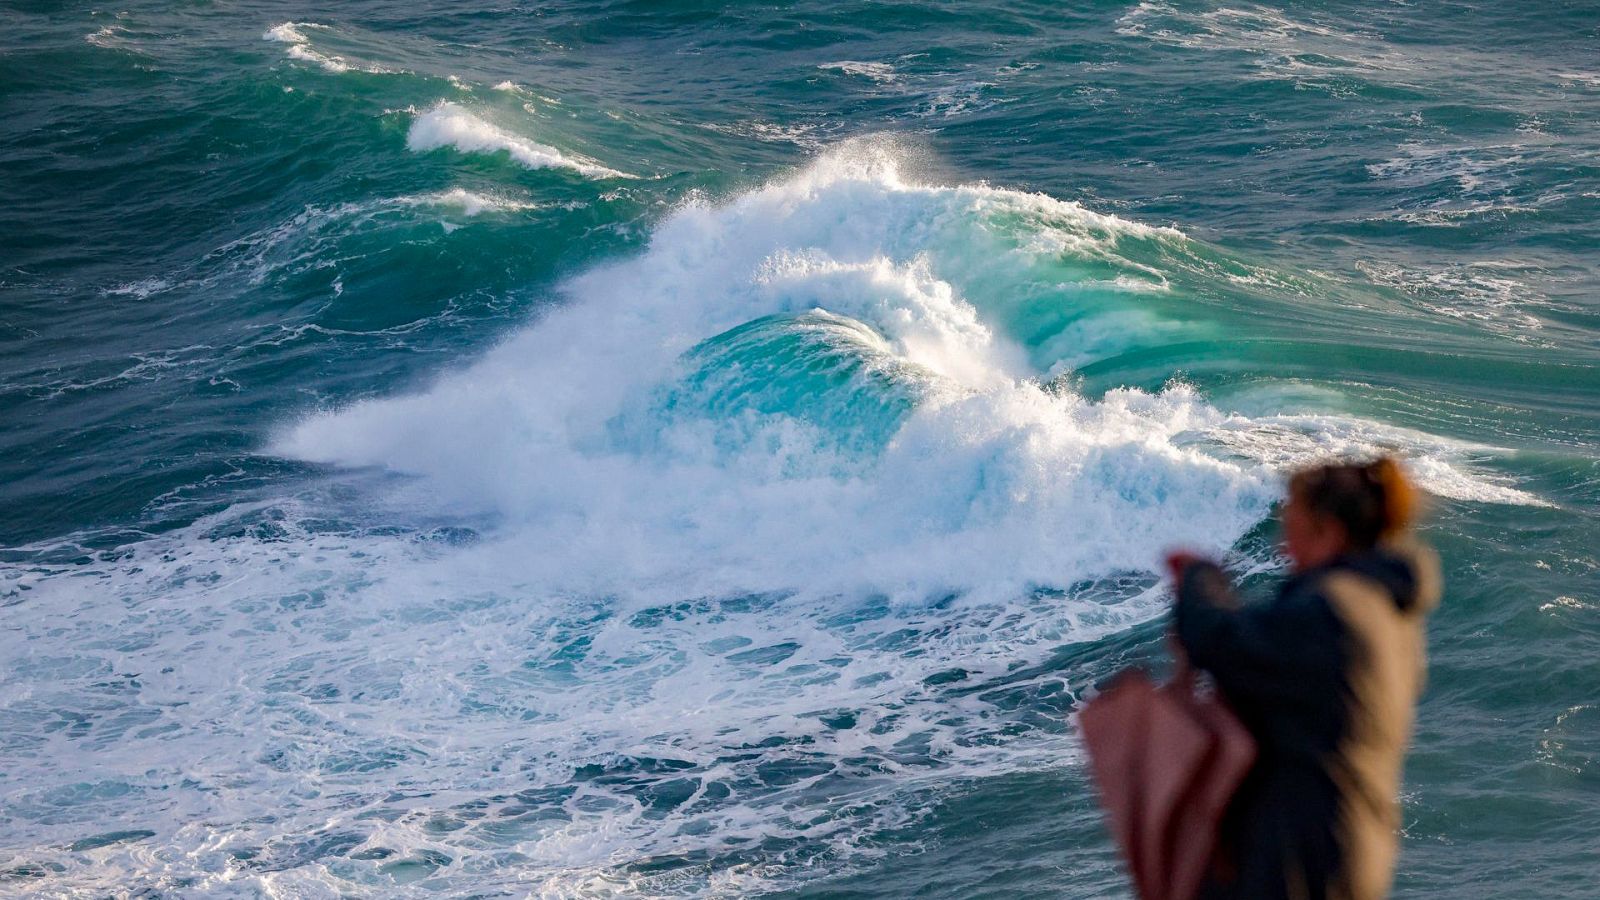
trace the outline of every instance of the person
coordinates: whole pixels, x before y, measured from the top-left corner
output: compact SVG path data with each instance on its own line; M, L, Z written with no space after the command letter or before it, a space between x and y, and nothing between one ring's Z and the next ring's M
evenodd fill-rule
M1410 534L1419 496L1392 457L1366 463L1324 465L1294 474L1281 515L1283 548L1291 563L1291 574L1271 602L1241 606L1220 567L1186 552L1173 553L1167 560L1176 587L1175 640L1192 667L1211 674L1218 691L1257 741L1257 760L1225 812L1210 872L1200 894L1203 900L1297 898L1368 900L1388 895L1397 856L1401 767L1425 673L1425 618L1440 599L1437 557Z

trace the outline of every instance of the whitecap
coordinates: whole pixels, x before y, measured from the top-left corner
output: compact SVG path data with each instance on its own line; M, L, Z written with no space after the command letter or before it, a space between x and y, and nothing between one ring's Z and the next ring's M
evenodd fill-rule
M1519 144L1484 146L1439 146L1409 141L1400 147L1398 155L1383 161L1367 165L1366 169L1371 176L1387 180L1402 187L1423 187L1452 182L1462 196L1483 196L1502 193L1508 190L1524 161L1524 148Z
M269 29L261 35L263 40L287 44L286 54L289 58L318 65L328 72L340 74L354 70L371 74L393 74L396 70L373 64L353 62L342 56L320 52L313 47L307 31L332 32L331 26L308 22L284 22Z
M456 103L442 102L414 119L408 134L407 147L415 152L424 152L450 146L463 153L490 153L505 152L515 161L528 168L567 168L592 178L625 178L630 176L581 156L571 155L506 130L483 119Z
M160 293L170 290L173 286L172 282L167 279L159 277L151 277L123 284L106 289L105 294L112 296L130 296L139 300L143 300Z
M836 71L842 74L863 77L880 84L891 84L899 80L899 76L893 65L887 63L844 60L818 64L816 68L826 71Z
M1428 311L1450 318L1480 323L1493 329L1526 337L1526 331L1541 329L1543 322L1535 311L1555 308L1556 304L1537 288L1537 281L1548 276L1539 266L1511 261L1483 260L1465 264L1430 266L1407 266L1378 262L1358 262L1357 268L1374 283L1397 289Z
M1317 88L1342 98L1357 94L1349 82L1352 77L1393 82L1413 68L1414 61L1388 47L1378 35L1293 17L1283 11L1256 4L1194 9L1161 0L1143 0L1118 18L1116 32L1122 36L1189 50L1242 53L1253 59L1257 78L1292 81L1299 87Z

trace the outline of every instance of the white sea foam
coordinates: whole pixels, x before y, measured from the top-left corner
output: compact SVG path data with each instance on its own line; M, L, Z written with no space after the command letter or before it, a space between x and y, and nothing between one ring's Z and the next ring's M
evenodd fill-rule
M91 45L105 49L114 49L138 52L138 48L126 37L127 29L118 25L111 25L102 27L94 32L85 35L85 41Z
M784 125L766 122L747 120L733 123L703 123L701 127L720 133L753 139L770 143L787 143L813 151L819 151L827 145L829 128L821 123L795 123Z
M407 147L419 153L449 146L466 153L486 153L507 152L514 161L529 168L564 168L573 170L592 178L632 177L581 156L567 154L506 130L481 118L456 103L443 102L415 118L408 134Z
M1348 39L1350 33L1328 26L1292 19L1279 11L1265 6L1250 4L1217 8L1188 9L1163 0L1143 0L1119 17L1117 32L1126 36L1150 38L1183 46L1245 48L1259 45L1262 37L1280 40L1301 36Z
M289 48L285 52L290 58L317 64L329 72L342 73L350 69L349 64L340 58L323 54L311 48L309 39L303 29L324 29L328 27L314 23L287 22L273 27L263 34L264 40L288 44Z
M156 277L151 277L127 283L106 289L105 293L112 296L130 296L142 300L171 289L173 284L167 279Z
M881 84L895 83L900 78L892 64L877 62L865 62L845 60L819 64L816 68L826 71L836 71L846 75L859 76Z
M309 22L284 22L269 29L261 35L263 40L287 44L286 55L292 59L315 64L329 72L340 74L354 70L374 74L393 74L396 70L370 63L354 62L343 56L322 52L313 47L307 31L332 32L330 26Z
M1461 44L1427 44L1411 42L1399 47L1381 32L1391 24L1384 15L1332 16L1303 4L1214 3L1209 0L1141 0L1118 17L1116 32L1125 37L1185 50L1236 53L1253 63L1255 78L1292 82L1297 88L1319 90L1341 98L1359 97L1366 82L1417 90L1443 72L1452 72L1459 78L1522 82L1534 91L1553 84L1564 89L1590 90L1600 85L1600 77L1591 72L1564 70L1550 58L1539 54L1510 54L1488 47L1477 49Z
M1581 85L1588 88L1600 88L1600 73L1574 72L1560 72L1555 77L1564 85Z
M1392 82L1404 77L1415 61L1393 50L1377 35L1293 17L1282 11L1258 4L1195 7L1158 0L1143 0L1117 19L1117 34L1190 50L1234 52L1250 55L1254 61L1258 78L1292 81L1298 86L1318 89L1340 96L1354 96L1354 90L1346 81L1351 77Z
M1538 265L1503 261L1485 260L1463 265L1422 267L1370 262L1357 263L1359 270L1375 283L1398 289L1429 311L1451 318L1476 322L1497 331L1507 332L1525 340L1532 339L1528 332L1542 328L1542 321L1534 311L1554 308L1556 304L1538 290L1538 282L1549 277Z
M322 29L328 27L314 23L307 23L285 22L268 29L263 35L263 39L294 45L305 44L308 40L302 28Z
M16 548L32 562L0 566L0 657L19 661L0 674L9 840L28 864L63 866L62 882L80 888L318 895L507 889L565 895L743 895L872 859L875 834L916 822L958 780L1060 763L1075 753L1063 719L1093 674L1046 665L1061 646L1116 632L1158 614L1165 601L1149 569L1172 542L1223 553L1267 513L1281 468L1353 448L1398 447L1434 489L1465 496L1487 484L1449 443L1340 417L1225 413L1182 383L1154 393L1122 388L1094 398L1039 383L1042 362L1010 330L1076 295L1027 293L1069 265L1142 273L1134 247L1183 254L1189 239L1035 194L915 183L882 150L860 145L724 204L689 203L662 223L641 255L572 279L566 303L423 392L321 412L285 426L271 449L298 459L407 473L405 478L342 474L337 490L236 507L182 530L104 555L72 548ZM1128 315L1144 295L1116 290L1123 305L1094 339L1172 324ZM88 853L60 849L106 831L108 821L148 830Z
M488 211L508 212L534 210L542 206L537 203L498 195L478 193L458 187L435 193L403 196L394 201L398 205L435 206L457 209L464 216L472 217Z
M1373 177L1385 179L1404 187L1422 187L1444 182L1453 182L1463 196L1481 196L1505 192L1524 161L1523 146L1514 144L1476 147L1457 147L1435 146L1412 142L1400 147L1398 155L1382 162L1370 164L1365 168Z

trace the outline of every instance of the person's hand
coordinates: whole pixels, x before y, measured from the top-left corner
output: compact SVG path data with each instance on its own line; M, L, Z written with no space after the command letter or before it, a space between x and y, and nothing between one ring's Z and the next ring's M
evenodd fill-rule
M1202 556L1186 550L1177 550L1168 552L1165 560L1168 574L1174 586L1181 584L1184 574L1189 566L1206 561Z

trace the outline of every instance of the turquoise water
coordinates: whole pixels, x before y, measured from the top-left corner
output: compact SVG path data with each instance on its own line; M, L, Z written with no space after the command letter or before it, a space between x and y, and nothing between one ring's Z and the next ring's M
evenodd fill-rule
M1592 891L1600 809L1600 274L1595 269L1600 212L1600 12L1580 4L852 3L787 5L600 2L416 5L363 0L317 16L283 3L12 4L0 56L0 894L191 896L1127 896L1089 790L1069 715L1084 693L1121 665L1160 658L1165 597L1152 569L1166 546L1222 553L1261 592L1276 573L1271 508L1286 469L1333 454L1398 452L1434 498L1427 534L1441 549L1450 589L1432 627L1433 671L1407 776L1401 897L1581 897Z

